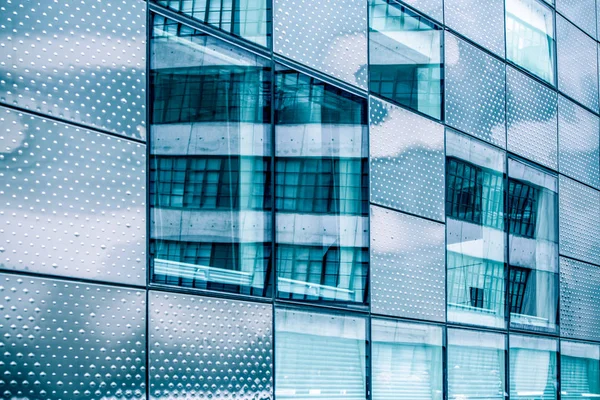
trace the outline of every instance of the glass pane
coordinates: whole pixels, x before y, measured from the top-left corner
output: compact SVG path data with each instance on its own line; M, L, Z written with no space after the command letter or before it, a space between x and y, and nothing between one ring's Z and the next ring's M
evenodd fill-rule
M509 176L507 206L509 225L509 261L510 265L508 287L511 327L528 329L547 332L556 332L558 323L557 317L558 299L558 183L557 177L517 161L509 160Z
M448 329L447 336L448 348L447 352L448 390L448 398L457 400L476 399L505 399L505 363L506 341L505 335L492 333L454 329Z
M600 397L600 346L591 344L561 341L561 399L566 399L596 398Z
M367 386L366 381L366 346L366 319L362 317L302 311L291 309L276 309L275 320L276 339L275 343L276 387L276 398L281 399L300 399L327 400L331 399L360 400L366 399Z
M368 255L368 195L367 100L351 94L301 73L281 67L276 71L276 128L276 160L275 164L276 188L277 274L278 294L280 298L314 301L325 300L340 303L367 303Z
M515 63L553 85L555 84L554 29L553 22L553 10L537 0L506 0L506 37L507 59Z
M270 70L268 61L197 31L160 16L154 16L151 47L152 55L151 81L152 85L151 176L152 233L151 250L154 282L197 288L264 296L268 295L265 283L268 279L271 253L271 195Z
M372 382L372 400L439 400L443 399L442 334L442 328L437 326L421 324L404 323L380 319L373 319L371 324L373 373Z
M505 153L480 141L447 129L446 134L446 173L447 257L448 321L496 327L505 327L505 245L504 220L504 193Z
M549 400L556 399L557 391L557 354L558 344L557 340L517 335L510 335L510 398L523 400L540 399Z
M204 23L211 25L228 33L256 43L263 46L270 46L271 26L271 2L266 0L154 0L159 4Z
M370 90L376 94L441 120L442 92L443 85L441 53L441 28L419 15L411 11L392 0L369 0L370 13L369 22Z

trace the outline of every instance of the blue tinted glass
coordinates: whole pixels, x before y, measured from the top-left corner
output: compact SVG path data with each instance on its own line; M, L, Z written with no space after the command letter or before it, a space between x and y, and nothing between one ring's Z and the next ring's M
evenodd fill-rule
M510 334L509 360L510 370L510 399L526 400L537 399L552 400L557 398L557 360L558 340L530 336L514 335Z
M595 344L561 341L561 399L600 398L600 346Z

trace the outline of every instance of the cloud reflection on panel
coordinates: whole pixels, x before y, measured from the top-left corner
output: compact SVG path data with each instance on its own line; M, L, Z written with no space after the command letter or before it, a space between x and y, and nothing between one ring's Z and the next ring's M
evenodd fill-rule
M145 146L0 107L0 196L3 200L0 209L0 267L7 269L141 285L145 283Z

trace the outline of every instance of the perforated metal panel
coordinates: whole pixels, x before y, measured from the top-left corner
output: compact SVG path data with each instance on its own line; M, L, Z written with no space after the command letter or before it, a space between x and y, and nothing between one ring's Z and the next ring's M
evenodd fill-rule
M559 146L560 150L559 159L559 169L562 173L594 187L600 187L600 121L597 116L563 97L559 97Z
M561 290L560 309L561 335L567 337L599 341L600 337L600 266L590 264L561 257L560 262L560 274Z
M559 220L560 254L588 262L600 265L600 192L561 175L559 179Z
M42 278L38 278L8 274L0 274L0 311L2 309L0 351L0 389L4 398L21 399L51 399L55 400L137 398L145 397L145 382L146 312L144 291Z
M146 284L145 253L145 146L128 141L0 107L0 199L0 267L7 269L141 285Z
M444 225L371 205L371 257L372 313L445 322L445 232Z
M274 0L274 20L273 24L274 34L274 51L284 56L348 83L359 87L363 89L367 89L367 2L360 0L330 0L325 2L317 0Z
M554 91L510 67L507 67L507 87L506 91L507 111L507 142L508 150L555 170L558 168L557 154L558 146L557 119L557 95Z
M0 101L67 119L132 137L145 138L145 99L146 81L145 74L146 6L143 0L85 0L65 1L5 0L0 9Z
M371 201L381 205L442 221L444 220L444 130L443 126L411 112L392 105L384 101L371 97L370 104L370 181Z
M169 398L272 399L272 306L267 304L156 292L151 292L149 309L150 325L150 395L152 399Z
M444 0L444 10L445 24L449 27L453 29L499 56L504 57L505 51L504 39L505 35L504 22L504 0L487 0L484 7L480 0Z
M574 24L594 38L596 38L596 15L595 11L596 7L596 0L556 0L556 10L566 17Z
M556 16L557 32L557 54L558 88L566 94L590 109L598 112L598 74L597 65L598 61L597 52L597 45L595 41L578 29L572 24L559 15Z
M442 0L405 0L404 3L410 6L416 10L438 21L443 22L443 7Z
M505 148L506 142L505 115L505 66L506 65L446 31L445 39L446 87L445 93L446 115L447 124L500 147Z

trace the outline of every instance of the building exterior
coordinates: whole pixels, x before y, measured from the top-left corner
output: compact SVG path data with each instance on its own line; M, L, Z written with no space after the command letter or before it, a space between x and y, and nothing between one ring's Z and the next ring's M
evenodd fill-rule
M600 397L600 4L593 0L344 0L36 0L0 0L0 394L7 399L59 399L174 398L278 400L571 399Z

